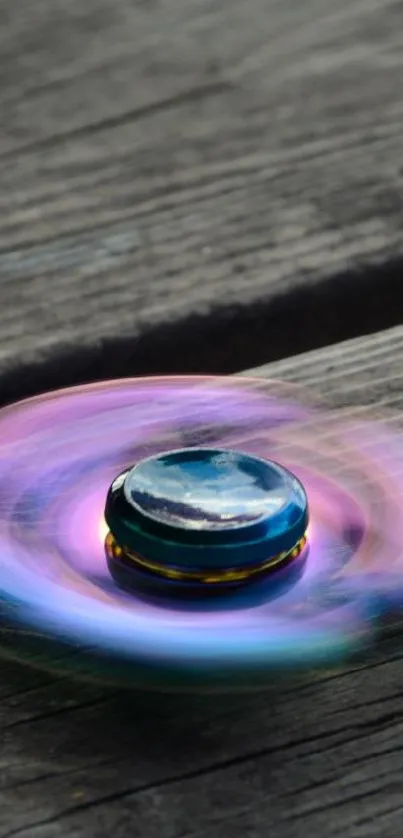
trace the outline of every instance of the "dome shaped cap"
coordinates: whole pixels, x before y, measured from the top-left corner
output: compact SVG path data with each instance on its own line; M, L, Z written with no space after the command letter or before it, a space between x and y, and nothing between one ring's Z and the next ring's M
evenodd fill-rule
M304 537L308 522L308 500L303 486L293 474L279 464L236 451L205 448L191 448L161 453L141 461L117 477L110 488L106 503L105 518L113 538L125 549L150 561L181 570L248 568L292 549Z

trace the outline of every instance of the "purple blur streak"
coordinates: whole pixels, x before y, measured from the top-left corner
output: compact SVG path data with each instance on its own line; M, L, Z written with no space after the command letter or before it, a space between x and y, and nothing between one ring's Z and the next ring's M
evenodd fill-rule
M401 495L403 488L403 448L398 434L386 422L322 412L303 392L278 383L248 379L181 377L105 382L56 392L0 410L0 618L45 637L94 648L112 660L123 660L138 680L147 683L147 670L160 670L162 682L171 670L184 682L198 673L206 685L228 675L228 682L269 677L273 668L330 663L366 640L381 613L399 605L403 582ZM273 577L208 603L201 598L189 605L173 599L167 604L122 592L111 580L105 559L103 508L108 487L117 474L140 459L159 452L196 445L236 449L280 462L298 476L306 488L310 507L309 548L299 561L297 576Z

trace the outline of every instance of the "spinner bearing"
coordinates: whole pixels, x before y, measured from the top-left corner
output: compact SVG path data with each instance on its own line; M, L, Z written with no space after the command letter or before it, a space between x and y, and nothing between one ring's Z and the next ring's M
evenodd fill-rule
M125 588L174 589L210 592L244 585L279 570L297 559L304 552L308 519L308 504L306 492L298 479L289 471L276 463L235 451L222 449L190 448L166 452L141 461L118 476L110 488L106 501L105 518L109 530L105 543L109 569L116 582Z

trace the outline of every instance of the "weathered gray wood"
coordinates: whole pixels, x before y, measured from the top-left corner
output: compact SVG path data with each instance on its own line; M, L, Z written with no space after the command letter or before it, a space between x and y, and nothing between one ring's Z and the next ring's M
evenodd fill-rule
M373 306L374 283L366 293L361 280L369 265L377 269L387 297L389 259L402 256L402 105L403 63L400 49L403 7L397 0L310 0L304 3L257 0L221 2L210 0L3 0L0 12L0 304L2 309L0 366L11 378L27 364L25 390L39 373L35 363L57 353L59 372L66 380L73 361L62 354L77 347L92 349L71 376L101 374L109 356L108 338L129 338L116 353L115 363L135 372L185 364L201 369L217 365L240 370L242 352L236 339L244 317L233 306L259 304L241 345L259 341L255 351L242 366L269 360L277 353L288 315L281 306L284 294L296 293L290 331L280 351L300 350L367 329L365 311ZM155 327L188 322L190 314L198 314L193 345L187 341L173 361L178 334L168 331L154 350ZM328 309L318 291L329 282L338 297L337 314L320 327ZM344 303L344 294L359 282L353 312ZM225 313L212 335L209 324L219 309ZM398 323L399 315L390 304L383 316ZM305 325L313 304L316 328ZM139 345L132 339L151 333L151 341ZM300 293L304 300L303 316L298 320ZM7 397L18 395L4 384ZM262 313L271 317L265 328Z
M401 835L403 751L402 647L398 632L369 654L366 662L309 677L306 682L280 683L261 695L199 698L167 697L145 698L77 684L66 678L52 677L9 664L2 665L0 689L0 838L105 838L109 835L138 838L164 838L242 836L293 838L328 835L349 838L397 838ZM378 404L397 410L403 405L403 327L289 360L260 370L260 374L313 384L330 405Z
M370 336L356 339L274 363L248 371L253 375L272 377L292 383L303 382L304 386L317 392L327 406L336 408L367 405L373 408L377 407L398 413L403 405L403 325L388 330L377 332Z
M402 246L402 5L392 0L310 0L304 3L258 0L223 2L172 0L3 0L0 11L0 400L83 377L172 366L179 335L192 334L191 352L182 353L184 365L206 367L227 348L222 366L237 368L322 341L402 319L394 294L400 283ZM329 835L347 838L400 838L402 811L402 664L398 637L385 643L366 666L323 674L310 683L281 685L259 697L143 699L0 663L0 838L138 838L221 838L228 835L288 838ZM393 410L402 408L403 331L399 330L275 365L263 372L313 384L333 405L386 402ZM246 350L256 340L255 358Z

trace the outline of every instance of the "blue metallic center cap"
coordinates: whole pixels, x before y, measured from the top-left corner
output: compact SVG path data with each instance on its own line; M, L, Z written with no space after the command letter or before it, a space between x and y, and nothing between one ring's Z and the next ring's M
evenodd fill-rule
M178 528L212 532L238 529L254 525L280 513L290 503L290 495L295 497L296 501L304 503L299 484L290 474L275 464L244 454L232 451L208 449L186 449L167 453L142 461L127 474L124 485L124 491L127 501L141 514L163 525Z
M166 452L141 461L118 476L109 489L105 509L105 518L109 528L106 544L107 558L113 576L126 586L139 576L163 577L173 583L184 585L238 584L246 579L282 566L303 551L308 520L308 500L302 484L292 473L279 464L236 451L201 448L193 448Z

